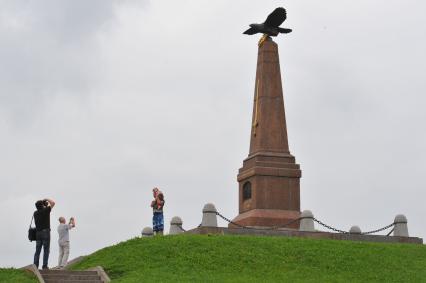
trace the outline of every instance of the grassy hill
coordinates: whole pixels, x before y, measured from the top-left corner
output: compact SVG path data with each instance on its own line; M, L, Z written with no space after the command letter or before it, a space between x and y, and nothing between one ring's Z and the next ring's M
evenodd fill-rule
M34 283L38 282L38 281L35 276L25 271L9 268L0 268L0 282L3 283Z
M426 246L409 244L389 244L277 237L180 235L174 236L147 238L136 238L98 251L72 267L75 269L83 269L99 265L103 266L114 282L426 282Z

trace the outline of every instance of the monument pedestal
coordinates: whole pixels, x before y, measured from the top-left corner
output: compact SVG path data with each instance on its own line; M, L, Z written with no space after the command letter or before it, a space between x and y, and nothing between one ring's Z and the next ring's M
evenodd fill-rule
M295 219L299 218L300 213L296 211L273 209L254 209L240 214L232 221L244 226L257 227L279 227L285 224L290 222ZM285 227L286 228L298 228L299 223L295 223ZM234 225L230 224L228 228L233 228Z
M292 220L299 218L300 212L300 184L301 170L294 157L289 153L280 68L277 44L269 38L259 47L254 98L253 114L249 156L243 162L243 166L240 170L237 178L239 183L239 215L232 221L245 226L264 226L268 227L284 225ZM299 223L295 222L289 227L298 228Z

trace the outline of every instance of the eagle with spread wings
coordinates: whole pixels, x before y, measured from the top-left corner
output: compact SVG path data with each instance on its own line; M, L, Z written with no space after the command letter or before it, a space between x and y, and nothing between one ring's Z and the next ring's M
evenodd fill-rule
M253 23L255 24L249 24L250 28L244 32L244 34L251 35L258 33L263 33L264 35L259 43L259 45L270 36L276 36L280 33L289 33L293 30L287 28L283 28L279 27L287 18L287 14L285 8L279 7L274 10L267 18L264 23L259 24Z

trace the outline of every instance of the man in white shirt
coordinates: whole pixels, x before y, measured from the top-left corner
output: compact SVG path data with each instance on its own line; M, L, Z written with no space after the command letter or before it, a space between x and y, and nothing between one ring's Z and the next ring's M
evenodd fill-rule
M60 223L57 229L59 236L58 242L59 244L59 252L58 267L60 268L64 268L67 263L69 255L70 247L69 234L69 230L75 227L75 220L72 216L70 219L69 224L66 224L66 221L64 217L60 217L59 220Z

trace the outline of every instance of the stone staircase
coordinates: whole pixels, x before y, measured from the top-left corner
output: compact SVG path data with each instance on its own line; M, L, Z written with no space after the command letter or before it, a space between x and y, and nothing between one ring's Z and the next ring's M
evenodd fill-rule
M101 278L96 271L81 271L59 270L40 270L40 273L45 283L104 283Z

